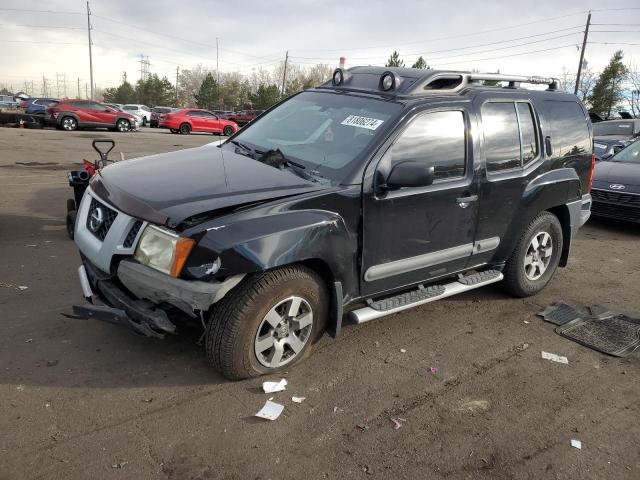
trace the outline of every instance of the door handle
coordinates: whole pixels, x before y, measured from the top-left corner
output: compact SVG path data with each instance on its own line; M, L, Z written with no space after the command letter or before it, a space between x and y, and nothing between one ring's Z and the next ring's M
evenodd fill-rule
M473 202L474 202L478 200L478 195L473 195L469 196L456 198L456 201L459 207L464 209L468 207L472 201Z

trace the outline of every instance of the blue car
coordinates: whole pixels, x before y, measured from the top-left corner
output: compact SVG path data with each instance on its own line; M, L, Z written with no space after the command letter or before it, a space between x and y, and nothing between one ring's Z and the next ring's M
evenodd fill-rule
M58 103L58 99L46 98L29 98L27 101L25 113L35 115L45 115L46 108Z

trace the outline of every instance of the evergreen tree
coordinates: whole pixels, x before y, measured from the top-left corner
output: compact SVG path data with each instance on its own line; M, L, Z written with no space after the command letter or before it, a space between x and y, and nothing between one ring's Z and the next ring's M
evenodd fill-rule
M253 109L267 109L279 101L280 101L280 90L277 85L270 85L260 84L256 92L250 95L250 99Z
M216 81L211 73L208 72L202 83L198 92L195 96L196 103L199 108L214 109L217 104L218 90L218 86Z
M136 102L136 93L133 87L130 83L125 81L119 87L115 88L109 88L104 91L103 96L105 102L125 104L132 103Z
M591 105L591 111L601 116L610 117L613 109L623 98L623 88L622 84L628 69L622 62L623 56L623 52L620 50L615 52L609 63L600 75L589 97L589 102Z
M412 66L411 68L423 69L427 69L429 68L427 64L427 63L421 55Z
M386 67L404 67L405 65L403 60L401 60L397 51L394 51L389 58L386 64Z
M138 100L138 103L146 105L151 107L159 105L173 105L175 98L175 91L174 87L166 77L160 79L157 74L153 74L143 80L139 80L136 85L135 92L135 96Z

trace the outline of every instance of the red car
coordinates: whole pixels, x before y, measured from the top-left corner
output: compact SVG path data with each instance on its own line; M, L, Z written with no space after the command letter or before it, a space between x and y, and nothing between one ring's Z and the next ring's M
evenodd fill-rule
M185 109L161 115L159 121L160 128L169 128L172 133L188 134L192 132L205 132L221 134L229 136L235 133L239 128L237 124L233 122L219 117L209 111L200 109Z
M114 131L127 132L138 127L136 117L125 112L119 111L98 102L87 100L81 100L65 99L46 109L46 117L49 122L57 128L63 130L71 131L81 128L107 128Z
M264 112L264 110L244 110L229 114L228 117L229 120L234 122L241 126L248 124Z

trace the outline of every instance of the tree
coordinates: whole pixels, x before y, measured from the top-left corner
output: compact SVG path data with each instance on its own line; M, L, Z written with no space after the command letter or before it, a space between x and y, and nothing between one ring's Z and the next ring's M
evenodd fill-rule
M628 73L627 78L629 84L629 90L625 92L625 96L632 114L635 117L640 116L640 72L635 64L630 64L627 68Z
M597 80L589 97L589 101L591 105L591 111L601 116L610 117L613 109L623 98L623 81L627 72L627 68L622 62L623 56L623 52L620 50L615 52L609 63L602 72Z
M137 99L138 103L150 106L165 105L171 105L174 103L175 95L175 88L165 76L161 80L157 74L151 74L146 79L138 81L135 88L135 96Z
M391 55L387 61L386 66L387 67L404 67L405 65L403 60L401 60L397 51L394 51Z
M182 70L179 75L178 105L185 107L194 106L196 103L195 97L208 73L216 74L216 73L200 64L190 69Z
M412 66L411 68L423 69L427 69L429 68L427 64L427 63L421 55Z
M6 87L2 87L2 89L0 89L0 95L13 95L13 93L9 91Z
M115 88L106 88L103 94L103 98L105 102L125 104L132 103L136 102L136 93L133 87L129 82L125 81L119 87Z
M258 87L255 93L251 94L250 97L251 104L254 109L267 109L276 103L281 100L280 91L277 85L272 84L270 85L263 84Z
M195 94L196 105L200 108L210 109L214 109L218 102L218 85L212 74L208 73L203 81L197 94Z

